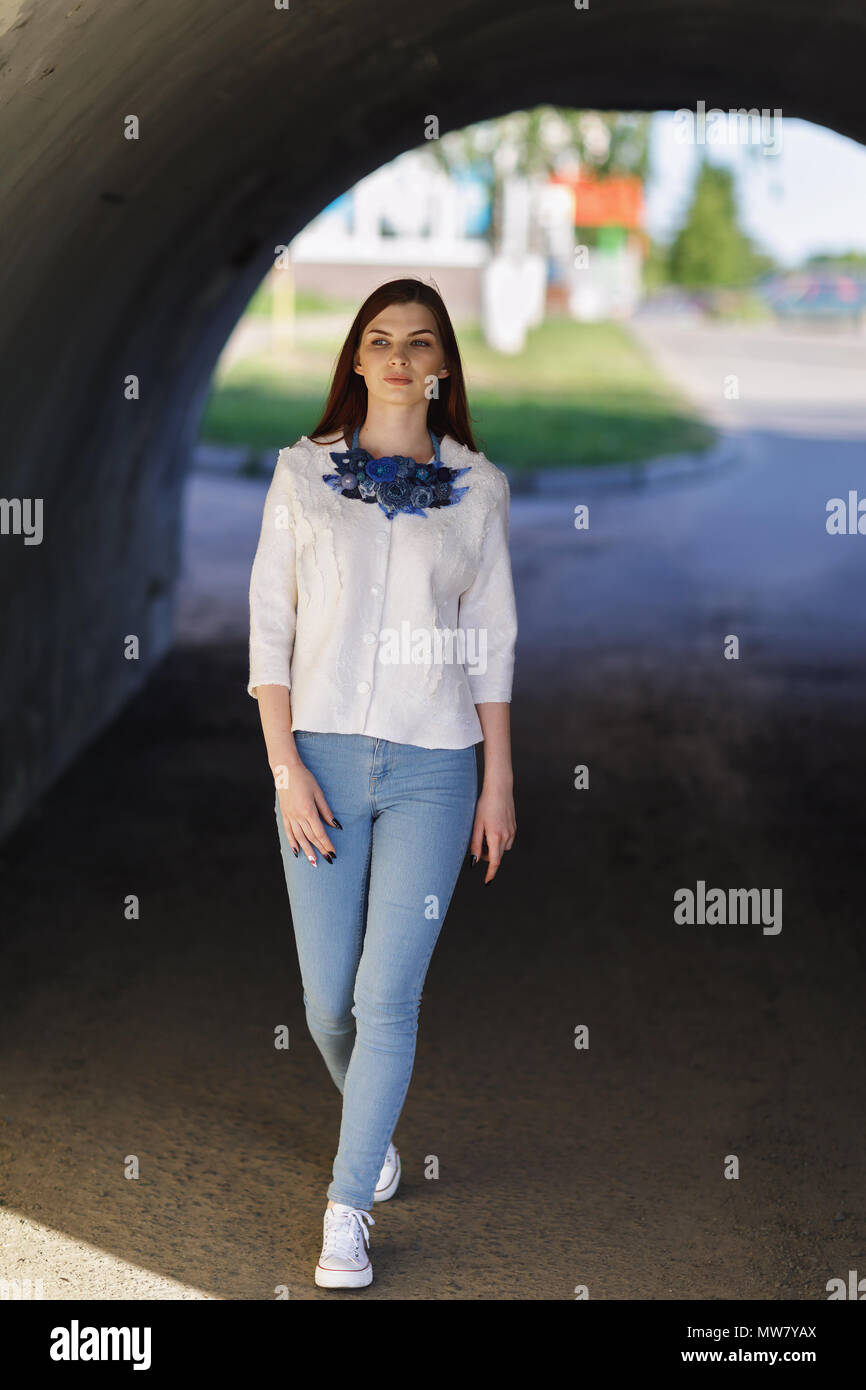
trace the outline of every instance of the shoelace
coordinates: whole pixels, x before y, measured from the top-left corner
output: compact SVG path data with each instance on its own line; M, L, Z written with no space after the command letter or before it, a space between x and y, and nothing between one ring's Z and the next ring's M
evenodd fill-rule
M325 1242L324 1255L334 1254L344 1257L350 1257L357 1260L360 1253L359 1233L363 1235L365 1244L369 1247L369 1231L364 1221L371 1225L376 1224L370 1213L363 1209L351 1208L342 1212L329 1207Z

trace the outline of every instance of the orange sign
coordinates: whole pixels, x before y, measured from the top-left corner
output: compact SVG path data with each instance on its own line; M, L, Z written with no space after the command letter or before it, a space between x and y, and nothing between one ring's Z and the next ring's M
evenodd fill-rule
M550 182L570 188L574 205L574 225L581 227L617 226L636 230L641 227L643 218L643 181L637 176L616 176L600 180L582 175L553 175Z

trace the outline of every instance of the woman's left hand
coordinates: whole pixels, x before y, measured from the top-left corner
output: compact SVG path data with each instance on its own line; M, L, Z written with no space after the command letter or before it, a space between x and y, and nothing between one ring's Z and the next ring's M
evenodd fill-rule
M499 868L503 852L511 849L516 835L516 820L513 794L510 786L489 785L485 783L476 806L475 820L469 850L479 860L488 860L488 869L483 883L491 882Z

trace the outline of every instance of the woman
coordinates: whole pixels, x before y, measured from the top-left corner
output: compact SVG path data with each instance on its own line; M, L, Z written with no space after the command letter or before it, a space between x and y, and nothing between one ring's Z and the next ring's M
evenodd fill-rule
M393 1196L402 1171L392 1135L412 1076L422 986L464 855L488 861L484 883L491 883L516 834L509 715L517 624L508 543L510 494L505 474L474 448L457 339L440 294L420 281L402 278L379 287L361 306L340 353L324 413L312 434L280 452L267 496L250 585L250 694L256 698L276 791L275 811L302 979L307 1024L343 1100L340 1135L324 1219L324 1242L314 1281L327 1288L365 1286L373 1280L369 1248L370 1206ZM484 741L484 779L478 803L475 743Z

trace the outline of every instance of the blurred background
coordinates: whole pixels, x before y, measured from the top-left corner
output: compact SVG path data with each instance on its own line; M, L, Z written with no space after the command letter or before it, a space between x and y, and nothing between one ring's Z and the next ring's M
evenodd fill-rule
M858 586L865 574L858 549L827 538L827 502L865 477L859 445L866 423L866 151L856 141L802 120L717 111L704 125L690 112L616 113L544 106L479 123L407 151L338 196L284 246L223 347L205 404L186 499L185 565L178 610L179 636L193 644L245 636L246 580L264 495L279 449L310 431L321 410L337 353L358 306L378 283L409 274L439 287L458 330L476 438L511 481L516 564L523 567L521 651L537 675L575 670L621 675L636 661L669 671L680 644L687 655L683 678L716 639L716 624L726 612L748 631L751 645L743 681L790 681L793 661L803 677L834 643L838 680L856 675L865 632ZM592 496L598 521L576 550L570 516ZM560 592L592 593L591 603L551 603Z
M779 150L744 137L742 119L726 115L711 146L683 142L674 113L618 114L542 107L472 126L407 152L346 190L293 239L253 297L222 352L201 430L201 465L273 471L272 452L304 433L321 407L336 352L358 305L376 284L405 274L436 283L457 326L469 376L473 410L491 457L517 474L549 466L591 466L710 446L713 434L684 399L684 382L654 369L642 344L671 327L713 331L720 350L746 329L767 356L773 344L796 341L819 364L828 338L858 343L866 326L866 153L854 141L805 122L787 119ZM645 320L654 325L649 336L633 332Z

